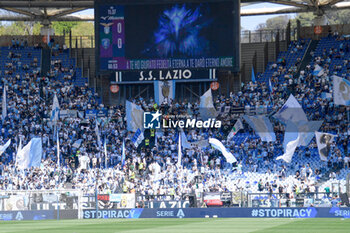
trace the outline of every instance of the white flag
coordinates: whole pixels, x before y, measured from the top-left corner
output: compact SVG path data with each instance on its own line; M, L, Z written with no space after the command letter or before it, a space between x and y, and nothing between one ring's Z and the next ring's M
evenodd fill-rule
M213 99L211 89L208 90L208 91L204 93L205 94L200 97L200 107L199 111L202 119L205 120L209 119L210 118L216 118L218 114L215 108L213 103Z
M104 148L105 162L105 168L107 168L107 155L108 155L107 151L106 138L104 140Z
M182 155L181 142L181 135L179 135L178 138L178 156L177 167L180 168L181 166Z
M276 136L274 132L273 127L268 117L262 115L250 116L245 115L243 118L250 126L252 128L253 128L256 133L261 139L261 141L271 142L272 141L276 141Z
M295 151L299 144L300 136L299 132L298 134L298 129L296 125L292 122L291 121L287 123L287 124L285 132L283 145L284 147L284 153L283 155L276 158L276 160L278 160L283 159L285 162L290 163L294 154Z
M56 123L59 118L59 114L60 108L58 100L56 93L55 94L53 100L52 110L51 112L51 116L50 120L56 124Z
M317 145L319 154L322 161L327 161L327 158L330 150L330 146L334 139L336 135L331 134L327 133L315 132Z
M143 120L144 114L144 112L141 107L129 101L126 101L126 116L127 126L127 130L132 132L136 132L137 129L141 129L142 130L144 129L143 124L144 118Z
M17 159L16 163L20 169L24 169L32 167L39 167L41 163L42 153L42 143L41 138L33 138L29 143L18 152Z
M209 142L213 147L221 152L225 158L228 163L234 163L238 161L236 159L231 152L227 151L227 150L223 144L217 139L213 138L209 138Z
M58 135L59 135L57 131L57 139L56 138L57 142L57 166L60 167L60 149L59 136Z
M308 146L315 134L315 131L319 130L323 122L324 121L310 121L306 122L300 122L296 123L296 124L298 128L298 132L300 136L299 143L299 145L304 146Z
M239 130L243 129L243 125L240 119L238 119L230 132L227 138L228 141L232 140L232 138L236 135Z
M337 76L332 76L333 78L333 86L334 104L337 105L341 105L350 106L350 81L339 77Z
M23 137L19 136L19 144L17 148L16 155L16 159L17 157L19 152L22 148L22 138Z
M97 138L97 143L98 147L101 147L101 141L99 129L97 119L96 120L95 131Z
M308 121L305 113L302 108L302 107L293 95L291 94L286 102L282 107L274 116L276 118L282 122L282 123L287 124L288 121L291 121L295 123L302 121L306 122Z
M179 130L181 131L180 136L181 134L181 145L184 149L188 149L191 148L191 144L188 142L187 137L183 130Z
M7 100L6 93L6 89L5 85L3 90L2 105L2 121L3 123L7 115Z
M10 145L11 143L11 139L9 139L4 145L0 146L0 155L2 155Z

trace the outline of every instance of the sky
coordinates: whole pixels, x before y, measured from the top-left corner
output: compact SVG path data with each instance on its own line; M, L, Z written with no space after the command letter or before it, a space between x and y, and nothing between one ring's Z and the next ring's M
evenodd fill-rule
M274 15L269 15L253 16L249 16L241 17L241 27L245 30L255 30L258 24L259 25L261 23L265 23L267 19L278 16L281 16L277 14ZM254 4L244 7L240 8L243 9L255 9L270 8L279 7L283 5L268 3L261 3L259 4ZM295 14L283 14L286 15L295 16Z
M265 23L267 19L278 16L280 15L263 15L261 16L249 16L241 17L241 25L244 31L245 30L255 30L257 26L261 23ZM242 9L255 9L270 8L278 7L282 6L278 4L266 3L261 3L257 4L254 4L243 7ZM95 14L93 9L88 9L90 10L85 10L75 14L82 15L91 15ZM286 15L291 15L292 17L296 14L288 14Z

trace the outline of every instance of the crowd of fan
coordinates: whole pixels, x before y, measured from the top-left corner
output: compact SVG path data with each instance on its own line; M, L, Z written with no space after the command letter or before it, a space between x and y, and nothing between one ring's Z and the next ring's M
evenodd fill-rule
M309 66L296 77L298 64L286 69L286 61L282 58L268 68L275 72L272 78L273 94L266 82L249 82L242 85L241 91L225 96L217 96L214 101L218 111L226 106L232 107L229 113L220 112L219 119L224 122L222 129L197 129L185 130L188 141L194 146L183 150L182 167L176 166L178 155L177 142L178 132L172 129L158 131L153 135L147 135L151 140L150 146L135 148L131 140L133 133L126 130L125 108L122 106L106 107L98 102L98 95L86 86L78 88L70 78L63 83L56 80L58 73L68 71L74 67L62 67L61 63L53 61L53 69L49 75L42 77L35 61L29 66L20 66L20 56L31 57L30 53L19 56L15 50L7 55L13 60L1 74L1 89L7 86L7 107L8 115L1 125L0 144L4 144L8 139L12 140L11 146L0 157L0 190L64 189L68 184L87 193L93 192L96 186L100 192L136 192L149 195L160 194L172 195L176 198L185 193L199 193L205 191L248 191L297 194L303 192L314 192L317 188L317 181L331 169L330 177L335 179L340 169L349 167L349 121L345 107L334 106L332 99L322 98L322 92L331 92L332 86L328 69L321 78L313 76L314 66ZM273 120L277 141L268 143L263 142L254 133L248 125L230 141L226 141L227 136L235 122L243 112L259 111L271 113L278 110L285 102L291 93L296 97L308 116L308 120L324 120L320 131L336 133L337 138L332 144L328 163L319 161L314 139L308 147L299 147L294 156L298 158L317 158L317 163L306 166L297 162L286 164L280 161L275 161L275 157L283 153L283 140L284 126ZM15 166L17 148L21 137L22 146L29 142L34 136L43 138L43 157L41 167L21 170ZM158 109L167 114L199 116L199 102L174 101L156 106L153 99L139 98L132 100L146 111ZM52 101L56 92L61 109L77 110L80 114L72 118L59 119L55 128L50 119ZM209 136L219 138L238 160L237 164L232 165L225 162L224 157L204 142ZM108 110L108 117L84 119L85 110ZM60 148L60 163L57 162L57 147L54 133L55 129L59 132ZM126 144L126 161L122 167L122 145L124 139ZM328 58L313 58L321 65L326 65ZM98 143L95 124L98 124L102 143ZM290 51L293 52L305 44L295 43ZM106 139L108 157L105 159L103 143ZM235 140L244 134L244 141ZM25 75L16 74L20 70L24 71ZM285 82L278 82L282 76ZM238 114L237 109L244 110ZM205 144L195 144L200 141Z

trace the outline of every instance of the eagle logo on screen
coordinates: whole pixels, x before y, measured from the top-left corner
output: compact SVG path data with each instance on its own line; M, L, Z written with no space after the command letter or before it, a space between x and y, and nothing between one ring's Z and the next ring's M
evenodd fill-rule
M110 45L110 39L106 38L105 38L103 39L102 39L101 43L103 48L106 49L108 49Z
M171 56L186 56L191 57L206 56L209 43L207 39L202 36L200 32L210 24L211 20L206 17L204 13L201 12L201 6L189 8L184 4L182 5L176 5L169 9L168 9L161 13L158 22L158 27L153 34L152 48L147 48L146 53L155 53L156 56L164 58Z

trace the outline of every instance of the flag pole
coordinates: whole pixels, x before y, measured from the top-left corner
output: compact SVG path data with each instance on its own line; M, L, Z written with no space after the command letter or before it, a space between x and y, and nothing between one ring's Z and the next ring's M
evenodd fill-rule
M56 140L57 144L57 166L59 169L60 165L60 150L59 139L59 135L57 130L57 136L56 134L57 138Z

